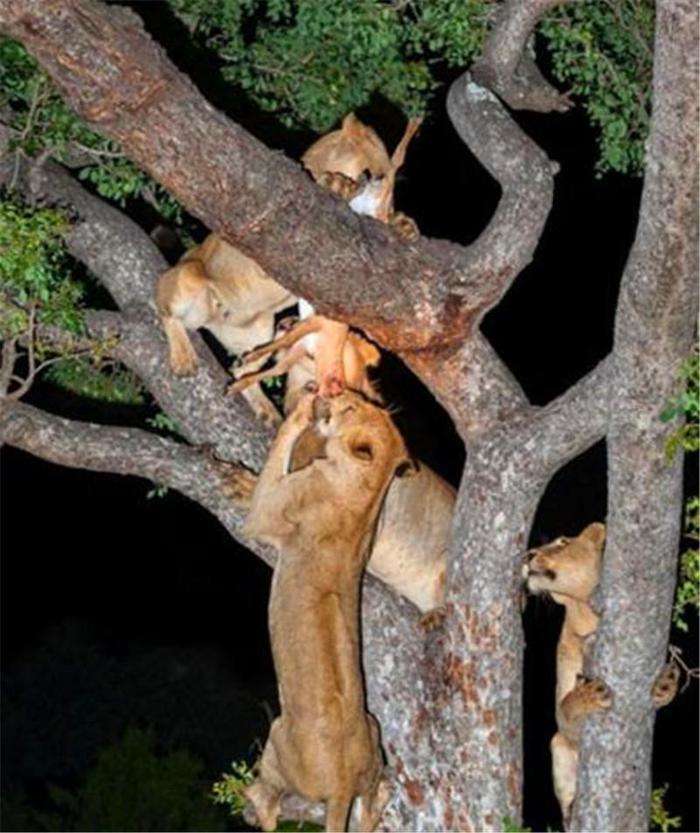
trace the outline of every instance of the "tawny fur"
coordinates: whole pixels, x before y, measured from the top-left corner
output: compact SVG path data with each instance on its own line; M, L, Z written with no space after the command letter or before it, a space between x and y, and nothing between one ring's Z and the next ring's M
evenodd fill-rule
M296 302L295 297L272 279L252 260L215 234L210 234L203 243L188 251L178 264L161 275L157 287L157 305L168 340L170 366L177 375L192 375L196 370L198 360L187 331L202 327L210 331L230 353L238 356L273 338L275 314ZM258 415L271 425L279 422L277 411L257 384L247 392L247 398Z
M339 173L356 183L366 170L373 177L383 177L390 169L391 161L383 142L372 128L363 123L351 112L344 118L340 128L321 137L310 146L302 157L302 164L318 182L327 173Z
M341 128L326 135L313 144L302 157L302 161L317 181L347 201L355 212L372 217L391 226L399 236L410 241L420 236L415 222L404 214L394 210L393 202L396 175L404 163L408 145L423 120L419 119L410 119L403 135L390 158L375 131L363 124L351 113L344 121Z
M548 593L555 602L564 606L565 616L557 646L555 707L558 731L551 740L552 768L554 788L561 809L565 830L569 825L572 807L576 792L576 775L578 759L578 747L584 719L590 714L608 709L613 705L612 692L602 680L588 680L583 673L590 646L590 638L597 629L599 618L590 604L590 598L598 585L605 538L605 524L592 522L575 538L561 537L548 544L530 551L522 572L531 593ZM665 666L652 689L652 702L658 706L671 701L677 688L678 674L673 666Z
M187 331L203 327L211 331L226 349L237 356L269 342L273 338L275 313L297 302L293 295L266 275L256 263L215 234L210 234L202 244L188 251L178 264L160 276L157 291L157 303L169 344L171 369L179 375L191 375L196 371L197 358ZM317 180L326 182L328 176L339 175L354 183L367 170L373 176L384 178L382 205L393 200L393 184L395 172L403 161L407 144L417 127L416 122L410 122L405 135L391 158L376 133L351 114L344 119L342 128L319 139L304 155L303 162ZM360 344L360 336L349 338L347 325L317 316L315 332L306 339L307 353L316 356L319 367L319 388L324 395L339 392L345 385L345 373L350 373L350 387L371 392L365 371L367 364L377 364L380 354L367 342ZM242 390L258 415L271 425L279 422L279 414L256 383L266 375L247 380L231 390ZM237 378L258 371L268 352L264 352L257 359L249 355L244 366L235 371ZM397 232L407 237L412 236L411 221L396 214L394 222ZM301 348L288 357L289 363L302 355Z
M440 607L444 601L446 566L450 542L456 492L450 484L423 463L419 463L414 477L392 479L380 513L367 570L409 600L424 614ZM315 378L315 365L311 358L304 356L288 369L284 407L285 414L290 414ZM227 493L241 509L248 509L257 476L246 470L242 469L230 475Z
M282 426L254 491L244 530L250 537L278 548L279 558L274 575L269 607L270 632L282 712L271 727L256 780L246 792L265 831L275 829L282 795L287 792L326 802L326 830L344 830L354 797L360 800L360 830L374 830L388 796L376 722L366 711L360 663L359 630L359 587L379 509L391 479L410 462L402 439L387 413L349 390L333 399L306 395Z
M377 348L357 333L351 332L346 324L317 315L303 320L268 344L254 350L245 357L246 366L256 364L270 355L285 351L272 368L244 375L229 387L229 393L241 391L265 378L289 372L295 364L305 359L314 360L315 378L319 396L336 396L346 388L361 392L371 400L379 401L380 397L368 378L367 368L379 364L380 354Z

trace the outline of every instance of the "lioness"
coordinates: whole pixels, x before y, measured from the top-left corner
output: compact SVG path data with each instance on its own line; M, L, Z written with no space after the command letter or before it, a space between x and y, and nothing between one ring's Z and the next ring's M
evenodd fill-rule
M441 606L444 600L446 567L450 541L456 491L447 481L423 463L418 463L413 477L392 479L381 510L367 568L368 572L377 577L409 600L424 614ZM284 407L285 414L291 413L315 379L314 362L307 356L292 364L288 371ZM248 509L256 478L254 474L244 469L240 469L229 475L227 493L240 509Z
M203 327L210 331L230 353L239 356L271 339L274 332L275 314L296 303L296 297L266 275L258 264L215 234L210 234L203 243L189 250L177 264L160 276L157 286L157 305L168 341L170 366L177 375L192 375L196 370L197 358L187 331ZM256 384L246 391L246 397L258 416L271 425L279 423L280 419L275 407Z
M592 522L575 538L561 537L543 546L529 550L522 574L531 593L548 593L555 602L564 606L565 616L557 646L555 707L558 731L551 740L552 769L554 788L561 810L565 829L569 826L572 807L576 792L576 774L578 759L578 746L585 716L611 708L613 701L612 692L602 680L588 680L583 674L585 660L589 651L590 637L597 629L599 618L590 604L590 599L599 582L601 562L605 540L605 524ZM662 670L653 687L652 699L655 706L664 705L672 700L677 690L678 670L673 664Z
M373 129L365 125L352 112L343 121L341 128L320 138L304 154L301 161L318 182L333 191L347 201L356 213L366 215L390 225L399 236L408 240L417 239L419 232L415 222L404 214L394 210L393 201L396 175L404 163L408 146L423 120L418 118L410 119L401 139L390 158L382 141Z
M326 830L344 831L353 798L360 798L360 830L373 831L388 797L376 722L365 710L359 646L359 589L378 512L391 479L411 465L402 438L386 412L349 391L331 399L306 395L282 426L254 490L244 532L256 540L275 546L279 552L269 603L269 624L282 713L273 723L260 764L258 778L246 791L264 830L275 830L282 794L291 791L312 801L326 801Z

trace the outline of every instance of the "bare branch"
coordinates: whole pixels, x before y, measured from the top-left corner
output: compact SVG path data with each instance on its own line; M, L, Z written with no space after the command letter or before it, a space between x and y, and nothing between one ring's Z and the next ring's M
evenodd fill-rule
M228 480L238 467L214 459L209 451L178 443L139 429L107 426L69 420L56 416L24 403L2 400L0 404L0 441L56 464L93 471L142 477L165 485L176 490L203 506L219 519L232 536L254 550L269 563L274 563L274 554L262 547L254 547L239 533L243 517L228 495Z
M118 337L118 343L111 354L138 375L164 411L176 420L184 436L192 445L210 445L221 459L239 462L258 470L262 467L271 437L270 432L256 419L243 397L228 397L223 394L230 379L199 337L192 338L198 357L198 369L193 377L178 377L170 370L166 339L150 308L131 305L125 313L93 312L88 315L89 332L96 337Z
M485 44L481 57L474 66L472 72L475 80L495 93L512 108L542 112L565 111L571 106L570 101L549 84L540 73L528 48L528 40L539 20L548 10L568 0L506 0L501 7Z
M610 421L610 410L609 393L613 370L613 359L610 355L592 371L547 406L524 415L522 419L515 418L507 427L508 434L519 437L517 441L520 446L533 452L531 463L548 480L554 473L605 436Z
M12 381L16 358L17 338L6 338L2 344L0 370L0 397L7 396Z

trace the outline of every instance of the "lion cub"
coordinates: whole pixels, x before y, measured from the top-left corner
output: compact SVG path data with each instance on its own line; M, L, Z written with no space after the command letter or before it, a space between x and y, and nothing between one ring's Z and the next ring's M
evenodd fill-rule
M281 428L254 491L244 531L251 537L276 547L279 552L269 603L269 623L282 712L271 727L256 780L246 791L264 830L275 829L283 793L293 792L313 801L326 801L326 830L344 831L354 797L360 799L360 830L373 831L388 797L377 723L365 710L359 641L359 600L360 584L379 510L391 479L411 465L402 438L386 412L349 391L331 399L306 394Z
M169 359L172 370L179 375L192 375L196 369L198 361L187 331L203 327L210 331L229 352L238 356L272 339L276 313L296 303L296 298L267 275L258 264L215 234L210 234L203 243L188 251L178 263L160 276L157 287L157 305L169 344ZM246 396L257 415L271 425L279 423L279 414L257 384L248 390Z
M568 830L576 789L578 747L585 718L590 714L609 709L613 702L612 692L603 681L583 676L584 664L590 649L590 638L597 629L599 617L590 605L590 599L598 584L605 539L605 524L592 522L575 538L561 537L546 545L529 551L522 571L530 593L548 593L555 602L564 606L565 616L556 651L556 691L555 698L557 730L551 741L552 769L554 788L562 813L564 828ZM655 706L664 705L672 700L677 688L678 672L676 666L665 666L653 687L652 698Z

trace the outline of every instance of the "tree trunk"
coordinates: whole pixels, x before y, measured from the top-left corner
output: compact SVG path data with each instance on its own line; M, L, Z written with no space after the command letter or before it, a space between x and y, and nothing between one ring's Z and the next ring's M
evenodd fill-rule
M614 355L546 408L534 408L478 330L478 324L532 257L551 206L554 165L517 126L502 103L544 111L563 109L568 103L544 82L522 50L540 15L555 3L551 0L507 0L472 73L457 79L448 96L448 111L458 133L502 187L502 200L489 224L472 247L422 239L408 246L396 241L385 227L352 214L346 206L318 189L292 162L269 150L213 109L155 46L131 11L86 0L0 0L0 29L19 39L40 60L76 111L169 189L198 217L259 261L271 275L327 313L356 323L403 358L446 406L467 446L467 461L457 505L444 619L426 633L415 609L373 580L366 581L363 602L363 646L369 706L379 719L396 790L383 823L388 830L501 830L504 816L519 819L522 792L521 729L522 640L518 598L521 559L538 499L555 471L609 432L611 506L603 588L605 606L596 662L616 693L616 706L584 741L577 822L587 829L627 829L645 819L652 717L647 692L660 663L668 624L680 496L678 468L660 461L661 428L656 418L670 387L677 359L689 348L690 337L691 199L683 177L696 166L688 154L694 87L689 61L691 0L660 5L652 140L640 229L623 285ZM241 407L221 397L224 374L209 357L193 380L175 380L167 370L165 344L146 295L158 268L144 251L132 288L112 257L91 264L118 301L122 312L93 315L93 331L113 331L122 337L115 355L136 371L192 444L215 444L218 457L260 467L268 439ZM160 444L145 461L214 512L237 537L241 515L221 506L221 472L194 455L165 466ZM0 437L46 457L53 455L29 433L53 429L64 464L109 468L109 455L80 456L74 425L44 425L34 414L8 409L0 423ZM88 198L72 193L67 202L81 201L81 229L72 243L85 263L94 258L84 213L117 228ZM49 165L33 177L38 190L71 191ZM646 768L637 779L621 772L644 751ZM197 473L212 477L212 498L198 494ZM120 435L124 449L147 441L142 436ZM114 448L113 470L132 471ZM654 543L653 559L643 549L628 542Z
M657 10L652 125L638 231L623 278L615 323L614 368L609 394L610 422L608 433L608 533L602 574L602 621L596 641L593 670L612 687L616 701L610 713L592 720L584 737L573 829L623 831L648 830L654 713L650 697L653 682L665 660L679 545L682 495L682 459L667 461L663 449L670 430L658 417L678 383L678 368L691 350L697 306L698 255L696 233L698 225L697 136L697 4L691 0L659 0Z

